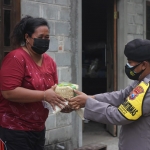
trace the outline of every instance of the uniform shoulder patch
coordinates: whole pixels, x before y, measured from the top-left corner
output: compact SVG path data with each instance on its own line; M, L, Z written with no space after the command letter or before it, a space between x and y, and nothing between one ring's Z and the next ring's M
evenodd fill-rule
M144 90L142 86L137 86L137 88L136 86L130 94L129 97L130 100L134 100L138 95L144 92Z

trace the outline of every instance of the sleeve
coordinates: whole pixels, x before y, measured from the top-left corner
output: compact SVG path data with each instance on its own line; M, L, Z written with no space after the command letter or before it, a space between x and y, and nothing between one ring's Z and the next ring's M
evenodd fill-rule
M6 56L2 64L1 71L1 90L3 91L8 90L12 90L16 88L16 87L20 87L22 85L22 81L24 77L24 67L23 62L20 61L14 56L9 55L9 57Z
M123 103L126 97L129 96L130 93L133 89L138 83L138 81L134 81L131 85L127 86L125 89L118 91L116 91L108 93L97 94L96 93L95 98L97 101L107 103L117 107L122 103Z
M150 89L149 89L145 97L143 104L143 116L150 116Z
M88 98L85 106L84 114L84 118L94 121L106 124L110 123L116 125L123 125L128 124L134 122L129 120L128 121L125 117L124 118L118 110L118 108L107 103L96 101L91 98Z

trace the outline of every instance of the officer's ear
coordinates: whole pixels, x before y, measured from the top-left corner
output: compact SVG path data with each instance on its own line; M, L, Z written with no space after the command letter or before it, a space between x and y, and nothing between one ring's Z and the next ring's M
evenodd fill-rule
M145 68L150 67L150 62L148 61L143 61L142 66L142 70L147 69Z

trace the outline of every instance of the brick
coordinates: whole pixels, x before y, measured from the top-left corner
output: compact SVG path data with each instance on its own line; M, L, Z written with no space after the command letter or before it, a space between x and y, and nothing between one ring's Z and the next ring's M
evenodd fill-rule
M144 10L143 5L139 4L135 5L136 6L135 10L136 8L136 13L142 15L144 14Z
M71 49L71 39L69 37L65 37L64 40L64 50L66 51L70 51Z
M137 35L134 35L134 38L137 39L137 38L140 39L144 39L144 35L139 35L141 34Z
M55 3L60 5L69 6L70 6L70 0L56 0Z
M143 25L144 23L144 17L141 15L136 15L134 21L135 19L135 23L139 25Z
M67 66L71 66L71 53L67 52L62 52L64 53L56 53L56 57L55 55L57 66L63 66L63 67Z
M130 24L134 24L135 23L134 19L134 15L130 15L130 14L126 17L128 17L128 23Z
M57 128L70 125L71 123L71 113L57 113L56 116L56 128Z
M128 33L131 34L136 34L136 32L137 26L135 25L128 25Z
M132 5L132 3L128 3L127 6L127 12L131 14L136 14L135 6L134 2Z
M134 39L134 35L132 34L128 34L127 37L127 42L129 42L133 40Z
M128 0L127 2L133 3L135 1L133 0Z
M22 17L28 15L35 17L39 17L40 15L40 5L37 3L30 1L22 0L21 3L21 7Z
M62 7L60 11L60 13L59 17L60 15L59 20L64 21L70 21L70 8Z
M143 30L144 30L142 25L137 25L136 34L143 34Z
M45 136L45 145L49 145L49 137L50 139L49 135L49 131L50 130L46 131Z
M60 36L59 35L58 42L58 50L62 52L64 51L64 38ZM60 37L61 37L61 38L60 39Z
M56 22L55 25L55 33L56 35L60 35L69 36L70 34L70 23L66 22Z
M50 130L56 128L56 115L54 114L50 114L47 119L46 122L46 130Z
M67 67L58 67L58 74L59 82L70 82L72 80L71 77L71 68Z
M55 35L55 22L53 21L48 21L48 23L50 27L50 35L53 36Z
M49 146L49 144L59 143L65 141L70 140L72 135L72 127L71 126L67 126L65 127L59 128L47 131L47 133L46 133L48 138L46 138L46 142Z
M53 3L53 0L36 0L37 2L46 3Z
M136 2L134 3L139 3L143 4L143 0L133 0Z
M50 44L48 52L57 52L58 50L58 41L57 37L51 36L50 39Z
M51 5L43 4L43 10L42 8L43 13L42 13L44 17L45 18L49 20L51 19L58 20L58 13L60 8L59 7L55 5Z

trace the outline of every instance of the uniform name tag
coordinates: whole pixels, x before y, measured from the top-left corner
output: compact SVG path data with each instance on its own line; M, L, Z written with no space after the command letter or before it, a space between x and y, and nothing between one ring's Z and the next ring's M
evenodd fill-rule
M149 82L147 85L146 83L142 81L138 86L136 86L127 98L125 102L118 107L119 112L127 119L132 120L137 120L141 115L142 117L143 109L143 104L144 98L146 94L148 89L149 89Z

